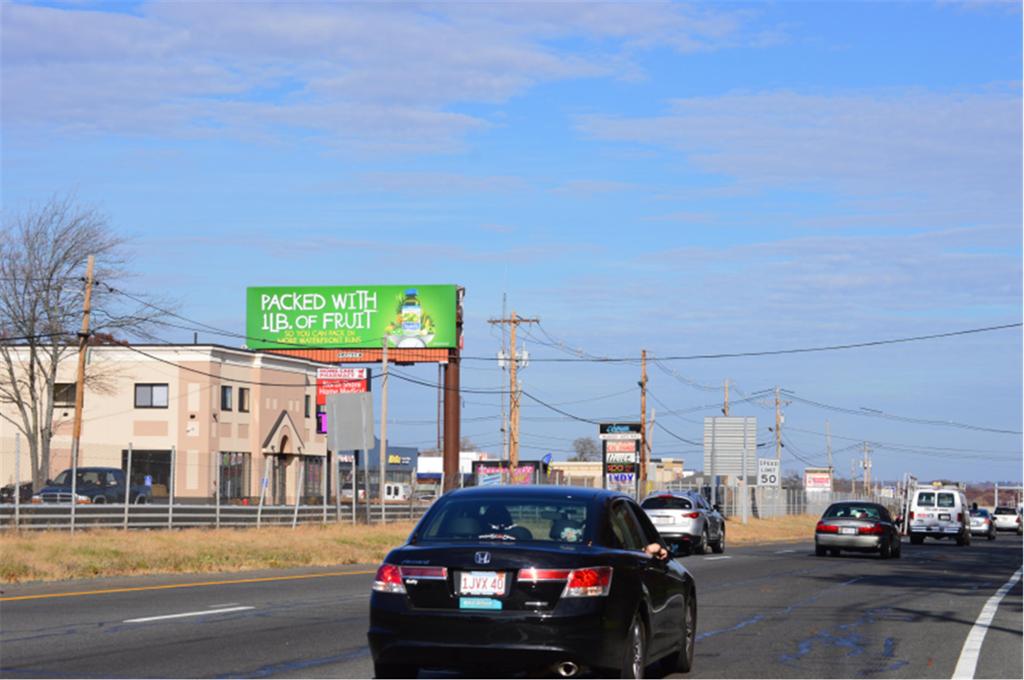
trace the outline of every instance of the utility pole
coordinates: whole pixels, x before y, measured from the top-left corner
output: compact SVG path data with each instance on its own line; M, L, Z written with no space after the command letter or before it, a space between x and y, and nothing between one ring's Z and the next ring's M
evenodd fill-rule
M647 381L646 358L646 350L644 349L641 354L641 379L639 383L641 390L641 447L640 456L641 460L640 471L640 497L641 499L647 495L647 471L649 456L649 448L647 438L646 405L646 391Z
M379 455L379 491L381 507L381 516L382 524L386 523L385 508L385 477L386 461L387 427L388 387L388 339L386 335L383 339L382 364L381 407L381 431ZM369 497L367 501L369 506Z
M437 407L437 448L439 452L441 451L443 446L442 433L442 423L443 385L443 368L441 364L438 364L438 384Z
M724 382L724 403L722 411L724 416L727 417L729 416L729 380L727 377Z
M774 432L775 436L776 460L781 460L781 447L782 447L780 426L781 426L782 419L780 407L780 389L777 385L775 389L775 428Z
M508 318L488 320L492 324L508 324L510 328L510 341L509 366L510 370L509 431L509 460L510 472L518 468L519 442L519 424L520 394L517 379L517 368L520 358L516 342L516 336L518 325L525 323L531 324L539 323L539 319L521 318L513 310Z
M866 440L863 444L863 470L862 489L863 495L867 496L870 490L871 470L870 449Z
M89 325L91 309L91 294L93 286L94 256L90 254L87 259L86 282L83 304L83 317L81 329L78 335L79 343L79 352L77 370L74 419L71 457L72 477L71 518L71 533L75 530L74 514L77 503L77 473L82 423L82 413L84 402L85 363L89 334ZM17 481L15 487L15 494L19 491Z
M830 479L830 491L834 490L834 481L832 451L830 429L830 423L828 419L826 419L825 427L826 433L826 444L828 464Z

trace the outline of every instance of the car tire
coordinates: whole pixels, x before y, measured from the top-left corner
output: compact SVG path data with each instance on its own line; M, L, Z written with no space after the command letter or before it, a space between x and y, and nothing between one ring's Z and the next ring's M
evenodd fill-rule
M897 538L893 555L894 559L900 559L902 555L902 541L898 536Z
M374 678L381 678L395 679L400 678L416 678L418 674L418 668L409 664L378 663L374 662Z
M827 556L826 555L826 549L825 547L816 545L815 548L815 552L816 556L821 557Z
M721 531L719 539L716 541L711 543L711 548L713 553L719 554L723 553L725 549L726 536L724 528Z
M701 536L697 545L694 546L694 553L700 555L706 554L709 544L707 531L706 527L702 532Z
M968 531L964 534L958 534L956 537L956 545L962 547L970 544L970 535Z
M138 495L135 501L135 504L140 505L146 505L148 501L147 502L147 497L142 495Z
M835 548L830 548L829 551L830 556L837 557L840 555L840 550Z
M639 613L634 615L633 619L630 625L625 647L620 677L634 679L643 678L647 659L647 645L646 632Z
M892 544L888 541L884 541L880 546L879 551L879 555L880 559L886 560L892 557Z
M108 501L107 500L105 496L100 495L93 498L92 501L93 504L104 504Z
M989 533L988 537L987 537L989 541L992 541L996 539L996 533L994 530Z
M920 535L911 534L910 539L911 544L916 545L920 545L924 542L924 537Z
M671 663L669 667L670 672L687 673L692 669L694 653L697 622L697 603L695 591L691 588L687 594L682 630L683 634L679 651L669 657Z

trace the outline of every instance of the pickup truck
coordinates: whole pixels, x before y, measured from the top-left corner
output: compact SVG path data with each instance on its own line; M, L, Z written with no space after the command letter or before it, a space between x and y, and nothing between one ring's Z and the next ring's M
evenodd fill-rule
M125 475L121 469L110 467L79 467L77 471L77 481L75 491L76 503L124 503L125 495ZM70 503L72 499L72 471L68 469L61 472L54 480L47 480L46 484L32 498L32 503ZM130 502L144 505L149 499L149 488L142 485L131 485Z

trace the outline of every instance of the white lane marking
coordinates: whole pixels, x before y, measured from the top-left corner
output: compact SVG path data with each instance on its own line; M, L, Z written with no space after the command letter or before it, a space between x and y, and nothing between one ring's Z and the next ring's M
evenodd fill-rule
M788 549L784 550L777 551L773 554L781 554L794 553L797 551L794 549Z
M254 609L252 606L241 606L212 610L207 610L166 615L132 619L123 621L125 623L137 623L176 618L190 617L230 612Z
M211 608L220 607L230 607L234 606L239 605L239 603L233 602L231 603L226 603L212 604L207 606Z
M965 641L956 667L951 678L955 680L968 680L973 679L984 638L998 608L999 603L1021 578L1024 567L1020 567L1014 574L985 604Z
M708 557L704 558L704 561L711 561L718 560L731 559L731 556L717 556L713 557Z

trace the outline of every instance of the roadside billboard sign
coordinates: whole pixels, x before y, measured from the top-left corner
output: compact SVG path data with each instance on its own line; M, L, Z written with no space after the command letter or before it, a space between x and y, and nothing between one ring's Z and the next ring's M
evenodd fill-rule
M804 475L804 486L806 491L816 491L814 492L829 491L832 489L832 480L831 471L827 468L805 468Z
M456 348L458 341L456 327L457 290L455 285L411 285L373 286L284 286L247 288L247 346L254 349L323 348L380 348L385 337L391 347L410 348Z
M599 436L602 441L602 476L604 488L637 495L639 479L639 457L641 434L641 423L604 423L599 426Z

